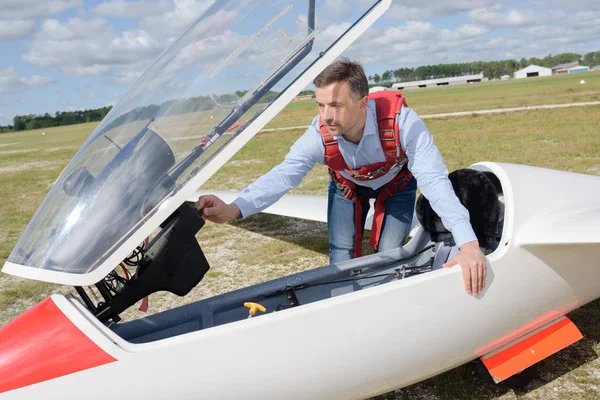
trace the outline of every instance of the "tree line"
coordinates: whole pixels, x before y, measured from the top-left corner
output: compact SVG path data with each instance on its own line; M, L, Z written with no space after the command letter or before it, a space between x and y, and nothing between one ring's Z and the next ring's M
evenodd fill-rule
M54 117L48 113L41 115L18 115L13 118L13 125L3 126L0 125L0 132L19 131L69 125L91 122L101 121L112 108L112 106L107 106L97 109L83 110L63 112L56 111Z
M519 62L513 59L496 61L481 61L465 63L427 65L414 68L401 68L393 70L387 70L380 75L375 74L368 77L371 84L390 86L395 82L452 77L483 73L488 79L498 79L505 75L512 75L515 71L532 64L550 68L559 64L577 61L584 65L592 67L600 64L600 50L582 55L575 53L563 53L555 55L549 55L541 59L534 57L528 59L522 58ZM47 113L43 115L22 115L13 117L13 125L0 126L0 133L5 132L28 130L100 121L108 114L112 107L108 106L103 108L80 111L61 112L57 111L53 117ZM116 122L121 123L125 120L136 119L159 115L166 110L171 114L178 114L210 109L214 106L213 100L205 96L167 101L157 105L149 105L120 117ZM220 96L219 102L229 103L243 97L248 91L236 91L235 94ZM271 101L278 96L277 92L270 91L262 97L261 101ZM311 90L302 92L308 94L315 94Z
M563 53L555 55L549 55L543 58L533 57L529 59L522 58L518 61L513 59L494 61L480 61L465 63L430 65L420 66L416 68L401 68L393 70L387 70L380 75L376 74L368 76L370 83L378 85L389 86L395 82L412 81L441 78L469 75L483 73L486 78L493 79L499 79L504 75L512 76L514 72L527 66L532 64L541 66L551 68L559 64L579 61L580 64L592 67L600 64L600 50L582 55L575 53Z
M166 113L173 115L204 111L212 109L218 104L229 106L233 105L248 92L244 91L237 91L233 94L216 95L211 97L207 96L168 100L158 104L154 104L138 107L114 119L107 128L113 128L128 122L162 116ZM13 117L13 125L0 126L0 133L44 128L69 125L81 123L101 121L113 107L109 106L91 110L67 112L56 112L54 117L47 113L43 115L22 115ZM279 96L279 92L270 90L257 101L261 103L269 103Z

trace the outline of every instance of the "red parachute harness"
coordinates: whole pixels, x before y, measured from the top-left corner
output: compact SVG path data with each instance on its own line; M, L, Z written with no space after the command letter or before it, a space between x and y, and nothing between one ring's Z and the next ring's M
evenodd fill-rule
M376 198L371 237L369 243L372 248L377 249L382 230L385 207L385 200L404 189L412 178L412 174L407 168L408 159L401 146L399 129L397 121L402 106L408 106L402 92L394 91L382 91L369 94L368 99L376 101L376 111L380 142L386 157L386 161L373 164L356 169L349 168L340 152L338 144L333 135L330 134L322 120L319 120L319 128L325 149L325 163L328 167L330 175L345 198L355 202L355 242L354 257L360 257L362 253L362 229L363 209L368 205L369 197L357 196L355 183L341 175L339 171L345 170L353 179L360 181L367 181L375 179L389 173L396 173L395 177L388 183L382 187L380 192Z

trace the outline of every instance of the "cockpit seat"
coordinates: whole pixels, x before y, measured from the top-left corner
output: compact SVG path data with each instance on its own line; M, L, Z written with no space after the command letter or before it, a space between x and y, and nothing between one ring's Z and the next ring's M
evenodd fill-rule
M497 247L498 239L498 225L502 210L502 205L499 199L500 182L491 172L483 172L472 169L459 169L449 174L449 179L459 200L469 211L470 221L481 248L486 254L492 251ZM423 229L429 233L432 241L436 243L436 254L433 269L441 268L441 265L458 251L455 247L455 243L451 233L442 223L441 219L433 210L429 202L424 196L420 195L416 205L416 215Z

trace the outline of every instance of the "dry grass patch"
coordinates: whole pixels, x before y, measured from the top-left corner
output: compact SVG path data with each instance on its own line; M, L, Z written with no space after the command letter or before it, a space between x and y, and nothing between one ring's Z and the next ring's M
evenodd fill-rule
M52 168L58 165L62 165L62 162L41 161L39 162L33 162L25 163L17 165L11 165L0 167L0 173L17 172L30 169L45 169Z
M14 277L10 277L4 274L0 274L0 326L4 325L14 318L14 316L20 314L48 296L61 288L61 286L27 279L22 279ZM62 287L63 291L70 290L68 287Z

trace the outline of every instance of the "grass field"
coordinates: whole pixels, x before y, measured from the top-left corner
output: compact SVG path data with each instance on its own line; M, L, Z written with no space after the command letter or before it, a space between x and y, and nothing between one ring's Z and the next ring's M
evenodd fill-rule
M596 175L600 175L600 105L477 116L451 117L426 121L450 171L483 160L519 163ZM198 237L212 268L197 288L185 300L169 294L154 294L150 300L150 312L157 312L185 303L294 272L327 264L327 226L321 224L259 214L246 220L225 225L206 224ZM596 301L569 314L585 335L585 339L542 362L540 378L523 391L517 392L483 384L468 364L416 385L376 398L382 399L573 399L600 399L600 302ZM5 262L21 233L60 172L97 124L85 124L44 130L10 133L0 135L0 266ZM578 75L476 84L407 91L406 96L410 105L421 114L600 100L600 73L587 73ZM281 161L294 141L303 133L300 129L260 133L206 184L204 188L240 190ZM23 280L0 274L0 327L54 290L70 291L55 285ZM312 100L291 103L267 127L281 127L307 125L317 111ZM324 195L328 176L324 167L316 167L294 192ZM124 318L137 318L142 314L130 309ZM581 79L587 80L585 85L578 84Z
M530 106L549 104L563 104L577 102L600 101L600 71L594 71L583 75L579 74L516 80L498 81L460 85L406 90L404 93L407 99L409 106L422 115L452 112ZM299 126L308 124L316 113L313 101L300 101L291 104L280 113L279 117L268 124L266 128L285 126ZM579 84L583 78L586 84Z

